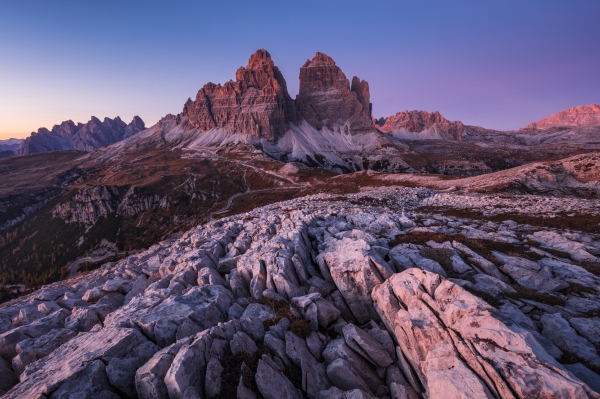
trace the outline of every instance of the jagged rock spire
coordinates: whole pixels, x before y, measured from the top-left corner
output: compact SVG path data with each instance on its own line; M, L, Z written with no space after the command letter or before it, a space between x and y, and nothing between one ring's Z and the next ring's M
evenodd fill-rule
M300 70L300 89L296 101L296 105L303 118L312 125L320 129L324 127L334 130L338 129L350 133L373 130L373 125L370 114L370 99L368 83L354 76L351 87L345 75L332 58L325 54L317 52L312 60L307 60Z
M204 130L209 130L215 128L228 128L233 132L249 134L255 137L274 140L288 130L289 124L297 121L297 114L295 106L287 91L286 83L280 71L274 64L269 53L263 49L259 49L249 59L247 67L240 67L236 73L236 81L228 81L224 85L211 83L206 84L198 93L194 101L188 100L184 107L183 114L187 119L187 123L193 127Z

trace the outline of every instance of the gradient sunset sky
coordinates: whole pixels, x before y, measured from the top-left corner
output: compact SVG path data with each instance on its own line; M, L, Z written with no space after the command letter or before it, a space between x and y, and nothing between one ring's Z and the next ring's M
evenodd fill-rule
M446 118L495 129L514 129L569 107L600 102L600 0L540 0L336 1L332 0L304 1L46 1L6 0L0 7L0 139L28 136L32 131L68 120L85 123L92 115L102 118L119 116L128 123L137 114L150 126L167 113L179 113L188 97L192 97L207 82L223 83L235 77L235 72L258 47L267 49L286 78L292 98L297 94L299 67L318 50L331 56L350 79L355 75L369 82L374 117L387 116L406 109L440 111Z

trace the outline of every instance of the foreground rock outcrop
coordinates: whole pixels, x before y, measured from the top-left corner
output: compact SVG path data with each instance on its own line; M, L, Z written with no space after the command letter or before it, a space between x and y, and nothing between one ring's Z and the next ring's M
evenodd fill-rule
M428 189L382 188L344 196L318 195L279 203L208 223L121 260L49 286L0 306L0 348L3 398L43 397L116 398L406 398L600 398L598 338L600 236L508 222L485 222L431 213L437 201L448 203L450 194L441 197ZM479 195L477 206L485 207L493 198ZM582 200L578 207L569 205L573 212L595 204ZM568 202L543 205L556 210ZM456 195L455 206L465 198Z

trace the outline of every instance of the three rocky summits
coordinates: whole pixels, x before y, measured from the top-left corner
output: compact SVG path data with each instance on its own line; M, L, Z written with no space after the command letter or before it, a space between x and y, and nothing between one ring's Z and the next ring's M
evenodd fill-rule
M36 136L60 137L76 149L93 152L67 159L46 197L32 191L20 214L14 205L6 237L16 237L0 249L0 260L30 250L20 261L35 266L34 241L48 233L34 221L41 219L81 235L68 250L81 254L77 263L96 255L82 248L114 248L116 259L99 261L98 267L75 271L66 279L47 284L0 305L0 389L3 398L184 398L297 399L600 398L600 156L593 141L600 107L578 107L514 132L496 132L447 120L437 112L406 111L378 120L373 117L368 83L355 77L350 81L328 55L318 53L300 68L300 93L292 100L282 75L266 50L258 50L237 73L235 81L205 85L178 115L169 115L147 130L137 117L129 126L119 119L93 120L86 125L64 124ZM128 231L142 236L160 224L188 226L185 231L156 238L143 248L118 248ZM464 165L482 164L473 177L440 176L373 172L428 171L434 162L449 164ZM516 156L570 151L568 160L533 162ZM98 230L110 238L115 226L117 241L96 243ZM206 209L201 223L186 225L197 209ZM572 148L561 144L565 136L580 140ZM453 151L468 153L468 159L454 158ZM111 145L95 150L95 145L112 140ZM477 158L477 151L495 156Z
M303 119L319 130L326 126L331 130L342 129L346 133L357 132L373 129L368 83L354 77L351 86L345 75L330 57L322 53L316 53L312 60L307 60L300 70L300 81L299 92L294 102L288 93L286 81L266 50L262 49L252 55L246 68L240 67L236 73L236 81L229 81L223 85L207 84L199 91L194 101L190 99L186 102L181 116L185 117L188 126L205 131L217 128L229 128L231 132L247 134L259 138L275 141L286 133L292 124L299 125Z

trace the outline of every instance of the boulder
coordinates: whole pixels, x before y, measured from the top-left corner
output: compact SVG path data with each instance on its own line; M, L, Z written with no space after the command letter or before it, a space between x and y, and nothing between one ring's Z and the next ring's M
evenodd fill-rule
M244 311L240 319L242 329L253 339L257 341L263 339L265 333L264 324L265 320L275 317L274 311L270 308L264 305L253 303L248 306Z
M327 375L332 384L338 388L345 391L356 389L360 389L364 391L369 391L369 387L356 371L352 368L348 362L340 358L338 358L327 366Z
M227 286L226 281L221 276L214 268L210 267L206 267L199 270L197 280L198 285L218 285Z
M282 372L275 370L271 367L263 360L259 360L258 366L255 378L258 389L263 397L266 399L302 399L302 392L296 388Z
M221 387L222 383L221 379L221 375L224 370L221 364L217 358L211 358L207 365L206 377L205 382L205 393L207 398L211 399L217 397L221 391Z
M331 385L325 373L325 365L317 361L308 348L305 340L299 337L290 331L285 333L286 354L294 364L302 370L302 388L311 399L320 391L328 389Z
M15 385L19 382L18 376L15 373L11 367L10 364L0 357L0 374L2 377L0 380L0 392L6 392Z
M593 344L600 347L600 317L587 318L583 318L573 317L569 321L572 327L576 330L578 334L585 338Z
M152 350L159 350L137 330L116 328L104 328L97 332L81 333L55 350L47 356L29 365L21 375L21 382L11 389L4 397L9 398L39 397L45 395L55 397L69 397L73 395L80 397L90 398L100 394L104 391L115 392L114 383L118 386L121 394L126 395L132 394L136 369L148 360L151 355Z
M20 375L28 365L48 355L57 348L77 335L77 332L67 329L62 329L61 328L52 330L46 334L36 338L27 339L18 343L16 347L18 355L12 359L13 369L17 375Z
M561 351L574 354L581 359L584 360L595 367L600 368L600 356L596 351L594 345L586 339L578 335L576 331L570 326L569 322L562 317L559 312L554 314L544 314L540 320L543 326L542 334L555 344Z
M252 339L245 333L240 331L234 334L233 338L230 342L231 353L235 356L240 353L245 353L251 356L258 352L258 348Z
M575 261L579 262L586 261L596 262L597 258L585 250L585 244L567 239L567 238L560 234L552 231L539 231L527 236L527 239L540 244L542 249L547 248L567 254Z
M428 397L432 399L463 398L482 399L480 398L494 399L495 397L489 390L484 383L460 358L458 353L449 341L443 340L434 345L430 350L425 359L424 371L427 379Z
M493 255L503 264L499 268L504 272L509 275L521 285L527 288L538 291L558 291L568 287L569 284L561 280L554 279L552 275L551 270L547 267L542 266L535 262L522 258L508 256L498 252L492 251Z
M340 292L355 318L362 324L378 317L374 309L369 294L374 287L384 281L377 269L372 265L368 258L370 247L364 240L354 240L346 238L332 242L319 257L323 259L327 266L332 279Z
M311 327L315 332L319 326L326 328L334 322L340 315L340 311L332 304L322 298L320 293L315 292L310 294L292 299L291 303L299 312L303 317L311 323Z
M54 329L63 328L65 319L69 316L69 312L63 309L60 309L27 325L18 327L8 331L0 335L0 356L4 357L6 360L10 360L17 355L16 347L18 343L27 339L40 337Z
M465 257L466 260L472 264L480 268L483 272L500 280L508 283L508 280L504 274L498 270L498 269L493 263L488 260L484 258L468 247L461 243L457 241L453 241L452 246Z
M103 324L108 327L134 327L139 328L154 342L161 347L165 347L186 336L192 335L218 324L227 320L227 312L233 300L233 294L223 286L215 285L193 287L183 295L176 295L164 300L158 297L142 295L136 296L126 305L107 316Z
M378 367L386 367L392 363L393 361L389 354L383 346L366 332L351 324L347 324L343 329L343 333L346 344L375 366Z
M585 397L590 394L589 388L564 370L546 351L529 331L516 324L506 325L498 311L477 297L438 275L417 269L409 269L394 276L373 290L375 306L389 331L393 332L401 351L422 385L427 388L433 381L428 377L430 370L439 379L445 379L449 384L453 377L453 369L444 369L440 363L444 357L457 358L465 362L467 378L484 383L494 397L531 397L531 395L567 398ZM436 356L428 363L427 357L434 350L439 350Z
M174 399L185 398L202 398L204 393L206 368L208 361L206 356L212 340L207 330L203 332L194 337L193 342L183 346L175 356L168 371L165 376L164 380L169 397Z
M96 325L100 322L99 318L94 310L87 308L74 308L71 315L65 320L65 327L72 330L76 332L88 332Z
M175 343L155 353L152 358L148 361L136 371L135 380L136 391L139 398L148 399L160 399L168 397L167 387L164 381L165 376L171 365L175 356L183 344L181 343Z

